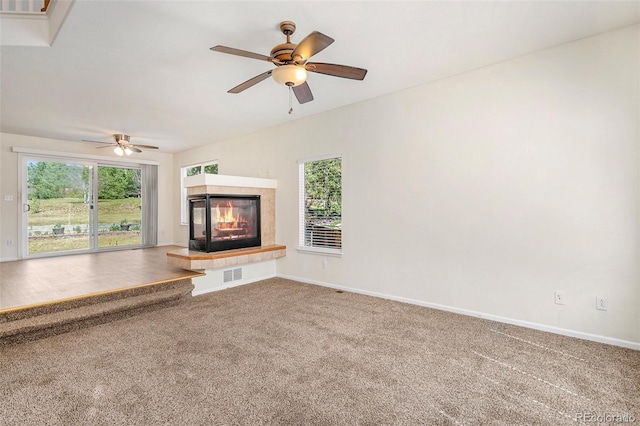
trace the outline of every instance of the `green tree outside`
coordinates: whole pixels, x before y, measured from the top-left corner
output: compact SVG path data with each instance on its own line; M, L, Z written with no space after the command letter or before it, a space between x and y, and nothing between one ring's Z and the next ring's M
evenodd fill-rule
M29 162L27 166L28 168L28 178L27 182L29 190L28 196L30 200L72 197L81 197L83 193L77 188L87 187L89 175L86 172L87 167L80 165L69 164L53 162Z
M333 158L329 159L309 162L305 163L305 190L306 198L305 202L307 211L311 212L317 216L324 216L341 215L341 192L342 188L341 169L341 158Z
M100 166L98 169L98 199L121 199L140 196L140 186L141 178L139 169L128 169L113 167Z
M28 163L28 177L27 181L29 190L29 200L42 200L56 198L82 198L84 202L88 202L90 188L91 168L82 165L51 162L34 161ZM141 186L141 169L133 169L103 166L98 166L98 199L121 199L140 196Z
M185 171L187 176L191 176L198 175L202 173L202 167L201 165L197 165L189 168ZM207 174L218 174L218 164L209 164L204 166L204 173Z

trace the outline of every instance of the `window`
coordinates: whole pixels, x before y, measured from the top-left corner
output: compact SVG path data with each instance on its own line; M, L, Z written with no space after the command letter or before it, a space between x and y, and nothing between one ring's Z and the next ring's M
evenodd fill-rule
M184 185L184 177L202 174L218 174L218 164L216 160L196 165L186 166L181 168L181 224L188 224L188 207L187 190Z
M301 250L326 253L341 254L342 249L341 220L342 206L341 194L342 188L342 171L340 155L333 155L320 158L299 161L299 189L300 193L299 218L299 245Z

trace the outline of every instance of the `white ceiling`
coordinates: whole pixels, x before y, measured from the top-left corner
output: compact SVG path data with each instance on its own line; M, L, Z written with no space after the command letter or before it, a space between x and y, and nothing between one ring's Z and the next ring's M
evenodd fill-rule
M1 132L77 141L84 139L107 140L112 133L128 133L136 143L158 145L163 152L175 152L255 131L540 50L640 22L640 2L594 1L476 1L472 2L402 1L376 2L354 1L255 1L75 1L52 47L2 47L0 51L1 69ZM228 94L226 90L273 67L270 63L209 51L212 46L219 44L268 55L272 47L285 41L278 24L284 20L295 20L298 29L291 39L295 43L315 29L336 39L334 43L311 60L356 66L370 70L363 82L310 73L308 82L316 100L301 106L294 102L294 114L288 115L289 92L269 79L239 94Z

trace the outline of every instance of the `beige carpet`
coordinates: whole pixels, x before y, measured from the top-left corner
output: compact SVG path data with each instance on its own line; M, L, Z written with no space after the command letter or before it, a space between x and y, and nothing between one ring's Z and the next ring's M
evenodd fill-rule
M640 352L560 336L424 308L280 279L274 279L193 298L180 305L36 341L0 348L0 425L205 425L260 424L375 425L384 424L463 425L535 425L592 424L601 419L613 424L632 418L640 422Z

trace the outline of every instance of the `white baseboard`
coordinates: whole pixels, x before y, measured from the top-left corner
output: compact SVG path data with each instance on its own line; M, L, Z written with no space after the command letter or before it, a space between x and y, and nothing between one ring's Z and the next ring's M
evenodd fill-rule
M178 244L169 242L164 242L166 243L159 243L154 246L156 247L160 247L173 246L177 246L185 248L187 248L188 247L182 244Z
M6 258L0 258L0 263L5 262L15 261L20 260L16 257L8 257Z
M551 326L543 324L526 321L469 310L402 297L347 287L324 282L286 275L278 274L277 276L283 278L320 286L391 300L450 312L489 320L523 327L552 333L577 338L631 349L640 351L640 343L604 336Z

